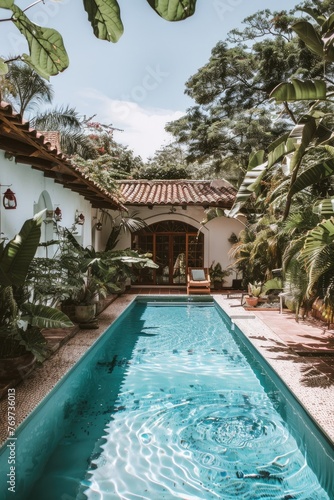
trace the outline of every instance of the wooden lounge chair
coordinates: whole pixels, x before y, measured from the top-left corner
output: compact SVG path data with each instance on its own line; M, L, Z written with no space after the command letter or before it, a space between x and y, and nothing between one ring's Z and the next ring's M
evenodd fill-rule
M210 284L211 286L210 276L207 268L188 268L187 287L187 294L210 294Z

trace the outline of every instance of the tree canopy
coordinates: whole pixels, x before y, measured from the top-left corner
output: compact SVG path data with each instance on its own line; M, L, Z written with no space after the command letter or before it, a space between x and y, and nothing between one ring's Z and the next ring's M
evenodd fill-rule
M209 61L186 81L185 93L194 99L195 103L184 116L166 125L166 130L172 133L178 142L188 147L187 162L211 163L215 170L235 181L247 170L249 155L258 149L264 149L276 138L280 137L290 127L295 112L300 108L300 102L291 103L282 110L278 111L277 106L269 97L274 88L281 82L290 78L321 78L324 73L323 59L320 54L309 50L304 42L292 27L311 17L314 8L319 8L320 15L326 15L334 5L333 1L323 2L313 1L304 3L290 12L264 10L246 18L244 30L232 30L224 41L220 41L213 49ZM328 67L326 73L328 86L332 85L333 69ZM301 12L303 17L297 16Z

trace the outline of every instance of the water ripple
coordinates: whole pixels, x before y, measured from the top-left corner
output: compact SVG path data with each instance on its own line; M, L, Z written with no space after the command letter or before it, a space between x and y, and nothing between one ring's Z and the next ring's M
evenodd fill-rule
M223 394L213 391L202 394L190 393L181 397L176 395L171 399L161 393L154 395L154 408L147 404L147 400L141 400L139 408L135 411L128 409L117 415L108 427L101 456L92 463L89 478L91 486L84 491L88 499L102 498L107 499L129 499L140 498L149 500L153 498L208 499L245 499L264 498L281 499L284 491L294 491L294 498L302 498L302 486L305 479L304 460L280 419L262 394L234 393L227 391ZM284 457L280 455L282 448L290 450ZM308 476L308 483L312 484L312 478ZM256 487L258 496L253 496Z

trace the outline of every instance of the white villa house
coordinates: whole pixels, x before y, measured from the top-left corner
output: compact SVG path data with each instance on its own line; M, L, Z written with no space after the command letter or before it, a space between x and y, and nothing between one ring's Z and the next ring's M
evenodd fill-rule
M220 263L224 270L230 263L231 235L239 233L242 228L241 223L235 219L219 217L202 226L206 209L213 207L228 209L232 206L236 192L235 188L225 180L175 180L167 181L127 180L119 182L119 194L110 193L87 176L60 151L57 133L49 132L41 133L29 127L29 122L23 121L20 115L15 113L9 104L2 102L0 108L0 240L11 239L20 229L25 220L46 208L43 224L41 242L46 242L57 238L59 226L74 230L74 235L84 247L92 245L98 251L104 250L111 228L109 223L100 224L102 213L109 213L114 219L121 213L134 214L145 221L146 227L136 233L122 233L115 249L133 248L143 253L149 252L159 266L158 270L147 269L138 276L137 285L185 285L187 267L209 267L213 263ZM40 247L37 255L52 257L57 245ZM226 284L230 284L234 277L232 274Z

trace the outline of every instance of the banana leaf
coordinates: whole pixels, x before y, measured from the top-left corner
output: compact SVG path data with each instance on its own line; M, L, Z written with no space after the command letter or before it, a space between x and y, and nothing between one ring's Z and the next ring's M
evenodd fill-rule
M291 82L285 82L281 83L274 88L269 97L275 99L277 103L296 101L305 100L326 100L326 84L324 80L307 80L303 81L299 79L291 79Z
M298 176L296 180L291 187L290 194L293 195L310 186L334 174L334 148L329 146L323 146L331 155L331 157L318 163L307 169Z
M261 150L251 156L246 174L240 186L236 196L235 201L232 207L229 211L225 211L225 215L228 217L235 217L242 207L253 193L257 191L259 185L268 165L268 161L263 163L264 152L265 151Z
M45 211L42 211L33 218L25 221L20 231L13 239L9 241L0 254L0 274L1 286L8 286L12 285L19 286L24 284L30 264L37 250L40 238L41 232L42 215Z
M23 303L21 307L22 314L21 319L28 322L32 326L40 328L69 328L73 326L72 321L61 311L55 308L47 306L41 304Z

